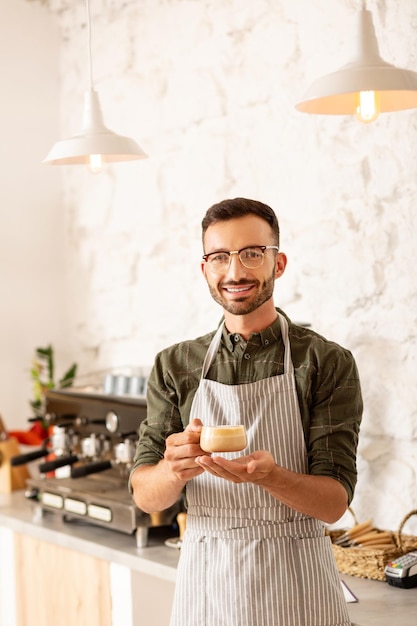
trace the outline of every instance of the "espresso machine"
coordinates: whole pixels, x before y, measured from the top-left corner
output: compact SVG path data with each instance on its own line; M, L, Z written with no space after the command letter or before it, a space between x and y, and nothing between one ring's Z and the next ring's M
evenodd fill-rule
M74 388L58 390L48 390L45 395L44 420L48 426L49 436L40 449L12 458L12 465L19 465L39 460L38 476L27 479L26 497L34 509L34 514L40 516L47 511L61 516L64 521L79 520L124 533L135 535L137 547L147 546L149 528L174 525L178 513L182 510L181 500L163 512L148 514L137 508L128 489L128 478L135 454L138 426L146 418L146 400L144 395L107 393Z

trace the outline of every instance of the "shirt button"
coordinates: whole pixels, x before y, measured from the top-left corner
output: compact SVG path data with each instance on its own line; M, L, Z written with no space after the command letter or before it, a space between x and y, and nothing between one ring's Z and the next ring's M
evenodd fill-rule
M269 343L269 339L267 339L264 341L264 345L269 345L270 341Z
M239 342L240 338L241 337L237 334L235 335L234 336L234 340L235 342Z
M250 355L251 354L245 353L244 356L245 359L247 360L251 358Z

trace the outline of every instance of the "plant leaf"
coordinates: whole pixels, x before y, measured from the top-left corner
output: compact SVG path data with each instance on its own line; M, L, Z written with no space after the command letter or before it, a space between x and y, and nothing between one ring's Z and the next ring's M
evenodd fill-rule
M54 354L52 345L48 345L45 349L40 347L36 348L36 353L39 358L46 359L47 363L48 371L48 378L50 382L53 382L54 376Z
M59 388L63 388L70 387L72 384L75 377L77 368L77 364L74 363L67 371L62 377L59 381Z

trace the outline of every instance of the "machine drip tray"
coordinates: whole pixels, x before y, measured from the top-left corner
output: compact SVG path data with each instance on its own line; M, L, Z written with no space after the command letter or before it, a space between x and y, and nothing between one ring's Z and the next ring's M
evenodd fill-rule
M94 474L84 478L31 478L27 480L26 497L31 500L36 516L47 510L62 516L63 520L80 520L103 527L128 534L135 534L138 547L143 547L147 545L148 529L152 527L167 526L173 524L180 509L179 502L167 510L152 514L145 513L136 507L128 490L127 479L123 479L111 469L99 474Z

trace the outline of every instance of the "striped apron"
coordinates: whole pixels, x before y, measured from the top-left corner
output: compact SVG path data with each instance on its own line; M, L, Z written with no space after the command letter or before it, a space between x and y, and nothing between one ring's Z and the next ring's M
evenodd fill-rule
M287 507L258 486L250 483L234 484L205 472L187 483L187 527L182 545L170 626L351 626L329 539L325 536L323 523ZM258 450L269 450L278 464L294 472L308 473L307 458L289 343L287 320L279 315L285 351L284 374L248 384L226 385L204 378L221 341L222 325L215 335L205 358L201 380L193 402L190 418L199 417L205 425L245 424L248 436L248 447L240 453L225 453L229 459Z

